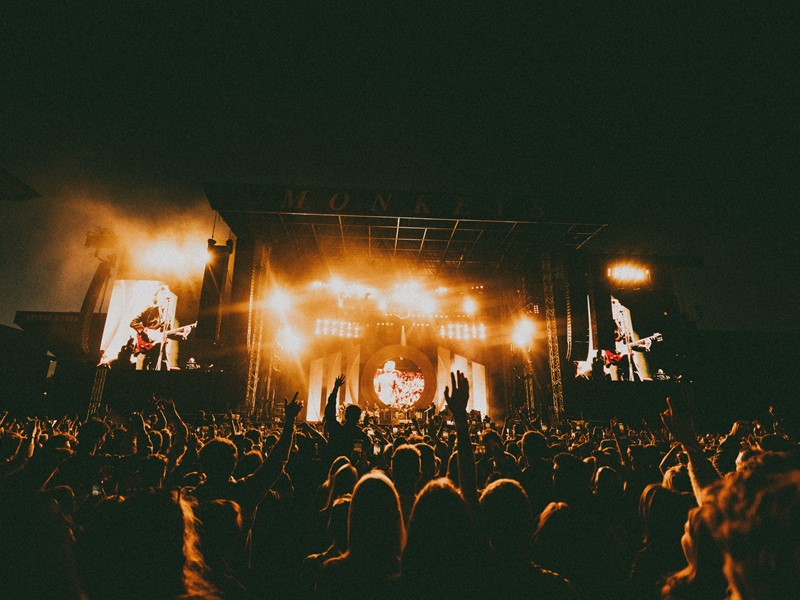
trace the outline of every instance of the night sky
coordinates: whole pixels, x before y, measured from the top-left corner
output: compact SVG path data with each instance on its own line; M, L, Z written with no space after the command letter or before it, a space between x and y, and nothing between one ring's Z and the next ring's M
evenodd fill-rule
M0 274L0 324L11 325L16 310L78 310L96 262L82 243L87 230L126 222L141 230L158 231L182 218L210 234L214 219L202 191L202 181L228 180L531 194L543 203L568 203L578 219L583 207L607 206L611 227L598 242L608 249L702 256L704 268L684 271L681 278L690 316L700 328L793 333L800 332L796 208L799 128L796 18L758 5L749 10L684 2L610 7L461 5L458 10L438 6L412 11L405 4L350 7L295 3L290 7L217 5L199 3L102 3L79 10L48 5L5 14L0 27L0 165L38 191L43 197L22 203L0 202Z

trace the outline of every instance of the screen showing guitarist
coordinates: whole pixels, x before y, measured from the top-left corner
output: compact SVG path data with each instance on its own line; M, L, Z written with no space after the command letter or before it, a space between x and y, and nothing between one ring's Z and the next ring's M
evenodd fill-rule
M136 333L136 346L134 352L137 362L136 370L154 370L169 369L171 362L168 353L168 339L185 339L194 325L173 329L174 305L175 296L166 285L162 285L156 291L153 298L153 303L147 307L130 322L130 326Z

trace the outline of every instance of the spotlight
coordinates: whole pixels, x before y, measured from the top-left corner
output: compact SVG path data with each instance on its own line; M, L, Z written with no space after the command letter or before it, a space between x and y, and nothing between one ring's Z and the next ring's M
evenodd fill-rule
M516 323L512 335L512 343L516 346L523 349L529 348L533 344L533 340L535 332L535 325L528 317L521 317Z
M295 356L299 354L304 345L304 340L301 334L295 329L288 325L283 325L278 331L276 335L276 340L278 347L288 354Z
M477 304L474 299L469 297L465 297L463 304L463 310L465 314L470 316L474 315L477 311Z
M608 268L607 271L609 278L621 284L629 284L644 283L650 280L650 270L640 265L628 263L619 263Z
M292 298L286 291L279 288L274 288L268 299L267 304L273 311L280 315L286 315L291 307L292 305Z

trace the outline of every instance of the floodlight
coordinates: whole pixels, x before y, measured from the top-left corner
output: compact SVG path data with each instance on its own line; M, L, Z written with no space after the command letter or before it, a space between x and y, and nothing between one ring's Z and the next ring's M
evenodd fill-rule
M609 278L620 284L631 284L644 283L650 280L650 270L641 265L630 263L619 263L608 267L607 272Z
M526 317L521 317L516 323L512 335L512 343L516 346L523 349L528 348L532 345L536 327L532 320Z

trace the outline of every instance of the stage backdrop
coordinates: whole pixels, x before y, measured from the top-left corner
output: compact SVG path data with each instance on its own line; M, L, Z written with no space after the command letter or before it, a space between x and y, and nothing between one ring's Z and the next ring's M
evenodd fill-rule
M450 386L450 373L457 370L464 372L470 384L470 401L467 409L480 411L482 415L487 414L487 380L485 366L453 352L449 348L437 347L436 365L417 347L402 345L393 345L380 348L362 363L361 346L354 343L341 350L313 360L309 364L307 411L306 420L317 423L323 419L325 403L328 395L333 388L335 377L344 372L346 376L346 384L339 396L338 406L354 403L366 408L385 407L375 387L376 374L380 374L387 361L399 364L414 363L424 383L413 406L420 409L428 408L433 403L439 411L445 407L444 392L445 386Z

